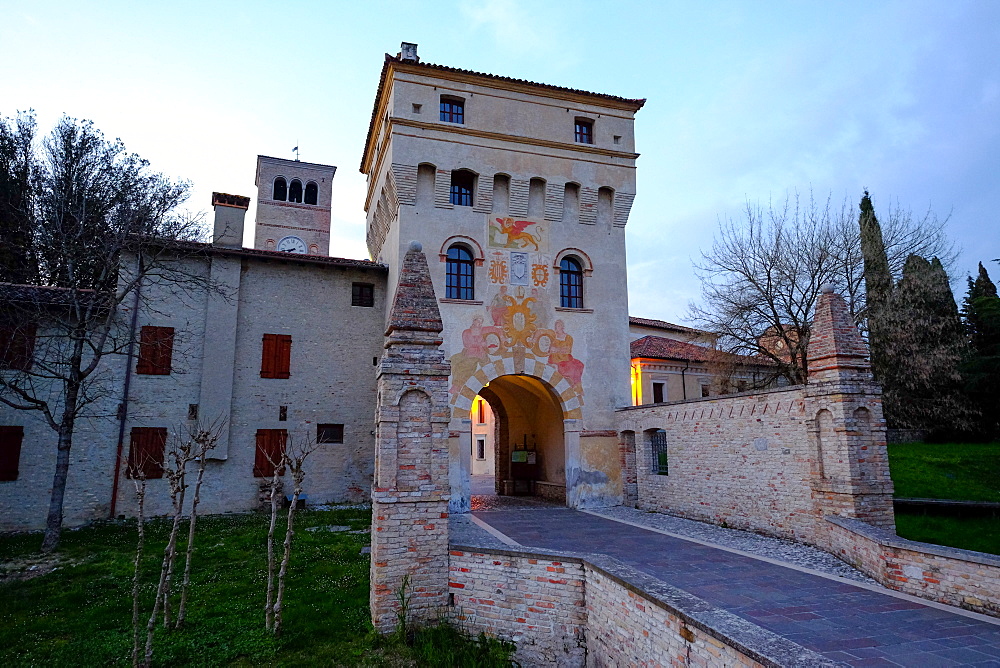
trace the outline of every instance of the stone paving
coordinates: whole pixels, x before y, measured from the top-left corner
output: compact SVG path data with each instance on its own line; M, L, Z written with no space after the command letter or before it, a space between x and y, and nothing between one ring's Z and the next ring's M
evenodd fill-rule
M830 659L852 666L988 666L1000 668L1000 622L942 609L895 595L887 590L843 581L660 533L607 518L553 506L532 506L518 509L476 511L473 516L526 547L607 555ZM485 540L501 542L469 521L453 520L453 542L478 537Z

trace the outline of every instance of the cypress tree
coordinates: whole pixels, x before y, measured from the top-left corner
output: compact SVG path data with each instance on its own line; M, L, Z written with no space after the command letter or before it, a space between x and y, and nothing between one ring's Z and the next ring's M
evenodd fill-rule
M890 333L888 320L890 316L888 312L893 291L893 279L889 266L881 228L874 211L869 192L865 190L859 206L860 210L859 221L862 257L864 261L864 277L867 298L866 317L873 374L876 380L884 385L888 384L888 377L891 372L888 351ZM888 420L892 418L888 407L886 412Z
M984 266L980 262L978 276L975 280L968 278L968 289L962 308L965 330L972 353L963 368L966 393L980 413L979 435L986 438L1000 437L1000 297Z

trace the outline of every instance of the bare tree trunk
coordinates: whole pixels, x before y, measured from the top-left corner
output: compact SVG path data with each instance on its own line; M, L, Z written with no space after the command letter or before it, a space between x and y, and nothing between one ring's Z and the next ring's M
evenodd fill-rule
M144 548L144 516L145 478L141 477L133 481L135 485L138 505L138 537L135 560L132 592L133 604L132 619L133 639L132 664L134 668L139 666L140 636L139 611L141 560Z
M198 505L200 500L200 489L202 484L206 461L206 453L202 452L199 458L199 465L197 479L193 494L191 515L189 523L189 529L184 572L183 576L180 600L175 627L180 629L184 623L192 560L194 549L194 544Z
M275 636L280 636L282 619L283 603L287 572L290 561L291 550L294 533L294 516L298 500L302 490L302 483L303 475L301 469L301 461L293 462L293 469L294 489L288 513L286 533L284 541L284 552L278 577L278 586L274 609L273 631Z
M75 377L79 374L74 372L74 378L67 382L66 400L58 433L57 458L49 507L41 551L49 554L58 547L63 519L65 495L75 421L75 412L78 403L81 381ZM78 363L75 368L80 368Z
M177 509L181 507L183 496L183 490L174 493L175 480L171 479L172 495L174 501L175 513L167 545L164 549L164 555L153 610L147 625L147 636L145 650L145 667L151 664L153 648L154 630L162 603L165 610L169 600L169 593L167 588L169 583L169 574L172 567L172 556L176 551L176 540L180 522L180 513ZM166 615L163 623L167 625ZM178 503L178 497L182 500Z
M165 628L170 628L170 598L174 565L176 560L176 549L177 537L182 517L186 486L185 481L185 474L187 458L185 457L178 462L179 468L176 479L170 481L172 487L176 484L176 492L171 491L174 498L174 514L172 530L164 558L167 562L167 568L163 588L163 624Z
M280 467L276 465L271 481L270 495L271 515L267 539L267 547L268 569L265 611L265 624L267 630L273 630L274 624L274 599L275 595L274 574L275 565L274 544L274 535L277 517L278 504L277 497Z

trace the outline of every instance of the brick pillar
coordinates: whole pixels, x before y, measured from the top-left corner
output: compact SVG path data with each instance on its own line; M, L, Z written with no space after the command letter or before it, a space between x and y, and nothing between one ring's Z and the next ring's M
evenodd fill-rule
M872 380L867 348L856 328L843 299L830 288L825 288L818 300L809 343L807 396L815 456L812 484L814 503L818 514L832 514L856 518L877 526L894 528L892 498L893 488L889 473L880 387Z
M373 624L381 633L395 629L404 576L410 577L404 594L409 598L408 623L420 624L442 617L445 611L448 591L449 411L448 383L450 366L440 348L443 327L425 257L418 242L412 242L403 262L386 333L387 339L378 372L376 458L373 490L370 606Z

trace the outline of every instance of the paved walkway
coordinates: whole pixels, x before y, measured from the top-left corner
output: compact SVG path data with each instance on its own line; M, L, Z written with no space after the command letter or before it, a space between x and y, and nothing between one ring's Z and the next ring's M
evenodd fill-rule
M1000 668L1000 624L924 604L829 576L823 576L667 535L614 520L564 508L534 508L530 510L495 510L474 512L475 517L524 546L563 551L599 553L607 555L827 657L854 666L988 666Z

